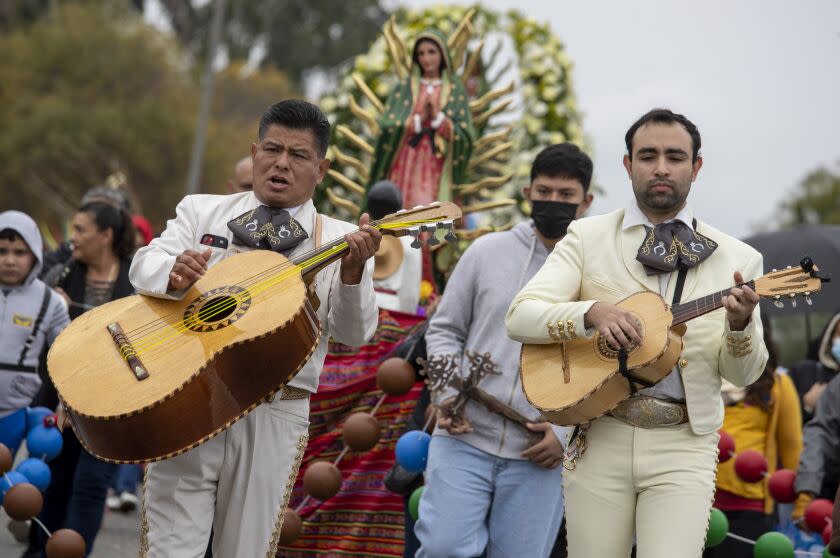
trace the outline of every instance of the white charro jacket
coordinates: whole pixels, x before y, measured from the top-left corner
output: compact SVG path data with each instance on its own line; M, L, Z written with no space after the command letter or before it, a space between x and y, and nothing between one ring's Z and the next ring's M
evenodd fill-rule
M206 234L226 239L226 248L213 247L209 264L210 268L223 259L252 248L233 243L233 235L226 225L230 221L261 204L252 191L231 195L193 195L185 197L176 207L176 217L169 221L161 236L139 250L132 261L129 277L138 293L157 297L177 299L184 295L183 291L167 292L169 276L177 255L188 249L201 252L209 247L200 243ZM338 262L323 269L316 276L316 292L321 302L317 312L322 328L322 335L319 343L310 359L288 385L316 392L329 338L350 346L359 346L372 337L376 329L378 317L372 281L373 257L367 263L361 282L357 285L344 285L341 281ZM302 205L293 216L309 235L292 253L292 257L313 249L315 242L313 235L317 212L311 200ZM356 229L354 225L322 215L322 245Z
M546 324L568 323L576 335L594 335L594 329L585 330L584 315L596 301L616 303L634 293L645 290L659 293L658 276L646 276L644 268L636 259L637 251L644 239L645 229L641 225L622 230L624 210L620 209L608 214L577 220L572 223L565 238L558 243L542 268L514 299L506 317L508 332L513 339L526 343L554 343ZM722 376L737 386L747 386L760 376L767 359L758 306L744 332L730 332L723 308L687 322L684 350L677 364L682 376L692 431L699 435L713 432L721 426L723 419L723 405L720 393ZM762 256L752 248L704 223L698 222L696 231L718 243L718 248L705 262L688 270L681 298L684 302L720 291L732 285L734 271L741 271L746 281L762 275ZM670 281L666 301L671 302L676 281Z

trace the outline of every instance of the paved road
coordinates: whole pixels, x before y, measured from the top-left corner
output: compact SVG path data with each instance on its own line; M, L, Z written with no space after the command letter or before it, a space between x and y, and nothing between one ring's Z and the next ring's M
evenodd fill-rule
M121 513L106 511L103 525L96 542L91 558L134 558L138 557L139 535L139 515L137 511L125 514ZM25 545L16 541L8 528L9 518L5 511L0 511L0 557L7 558L19 558L25 549Z

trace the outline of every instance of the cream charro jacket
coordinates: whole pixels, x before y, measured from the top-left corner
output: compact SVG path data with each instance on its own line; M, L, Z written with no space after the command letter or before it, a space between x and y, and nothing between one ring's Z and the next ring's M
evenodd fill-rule
M565 238L558 243L542 268L514 299L506 316L507 331L513 339L526 343L553 343L546 324L572 321L569 325L577 335L593 335L594 331L584 329L584 315L596 301L615 303L636 292L647 290L659 293L658 276L647 276L641 263L636 260L637 251L644 238L644 227L637 226L622 230L624 209L609 214L581 219L572 223ZM720 392L722 376L739 387L756 381L768 360L757 306L749 324L743 332L730 332L723 308L687 322L684 350L678 364L682 375L692 430L698 435L713 432L721 426L724 414ZM706 261L688 271L681 299L684 302L723 290L733 284L733 273L740 270L747 281L763 274L761 255L751 247L699 221L697 231L718 243L718 248ZM676 281L670 281L666 301L671 302Z
M132 262L129 277L138 293L165 298L179 299L184 295L183 291L167 292L170 272L177 256L187 249L203 251L209 247L200 243L206 234L226 239L226 248L213 247L209 264L210 268L223 259L252 248L233 243L233 235L226 225L229 221L258 206L260 202L251 191L232 195L193 195L185 197L176 207L176 217L169 221L161 236L137 252ZM373 261L372 257L367 264L361 282L357 285L345 285L341 282L338 262L323 269L316 276L316 292L321 302L317 312L322 328L322 336L313 354L301 370L288 384L315 392L330 338L350 346L359 346L373 336L377 325L378 315L372 281ZM313 249L315 242L313 234L317 212L312 202L308 201L293 215L309 236L292 252L292 257ZM322 245L356 229L352 224L322 216Z

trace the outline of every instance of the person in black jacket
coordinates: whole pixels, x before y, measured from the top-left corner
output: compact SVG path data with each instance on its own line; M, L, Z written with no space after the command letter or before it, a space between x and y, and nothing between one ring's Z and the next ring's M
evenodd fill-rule
M840 357L832 352L834 339L840 339L840 312L837 312L829 321L814 346L814 353L809 355L807 359L796 363L790 368L790 374L799 394L803 413L803 423L807 423L812 418L817 401L825 390L827 385L840 369Z
M94 201L83 204L73 218L72 247L72 260L65 265L57 279L55 289L68 303L71 321L89 309L134 293L128 278L131 255L134 251L135 231L128 213L117 206L103 201ZM78 532L84 538L89 556L102 521L107 492L117 465L100 461L84 449L70 427L63 428L63 448L58 457L50 463L52 481L44 496L44 505L38 519L52 532L61 528L69 528ZM30 530L30 544L23 557L27 558L42 555L47 536L34 525ZM35 402L54 409L59 400L52 382L46 381Z

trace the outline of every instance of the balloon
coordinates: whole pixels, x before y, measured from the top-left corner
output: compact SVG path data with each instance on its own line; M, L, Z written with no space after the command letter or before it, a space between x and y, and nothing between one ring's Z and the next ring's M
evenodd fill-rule
M826 547L823 552L822 558L840 558L830 553L827 547Z
M746 450L736 455L734 465L736 474L744 481L750 483L760 482L764 477L768 468L767 461L764 455L755 450Z
M47 426L40 424L31 429L27 435L27 445L30 455L49 461L53 459L60 453L63 444L62 433L54 426Z
M16 471L24 475L28 480L42 492L46 490L51 481L51 472L49 467L43 460L34 458L28 458L19 464Z
M776 501L783 503L790 503L796 501L797 495L794 486L796 475L794 472L788 469L779 469L772 474L768 481L768 488L771 495Z
M753 552L754 558L794 558L794 547L793 542L781 533L772 531L764 534L757 539Z
M719 432L720 438L718 444L719 455L717 460L721 463L728 461L735 453L735 442L731 435L722 430Z
M827 521L830 520L833 509L833 502L827 499L819 498L812 501L806 508L804 514L804 519L810 530L818 533L822 533Z
M43 506L43 498L38 488L31 484L24 482L13 486L7 491L3 499L3 507L11 518L15 520L22 521L31 519L39 513Z
M357 412L349 416L345 421L342 428L342 434L345 444L354 451L367 451L373 448L378 442L380 438L380 426L378 420L369 413Z
M728 533L729 527L728 519L722 511L716 508L712 508L707 531L705 547L709 548L717 546L722 543Z
M24 475L16 471L11 471L0 477L0 504L1 506L5 495L12 486L23 483L27 483L28 481Z
M419 430L413 430L405 433L398 440L395 449L396 459L402 467L411 472L420 472L425 470L428 457L429 446L431 439L430 435Z
M86 547L84 540L77 532L70 529L62 529L53 532L51 537L46 541L45 552L47 558L84 558Z
M413 491L409 499L408 506L409 514L414 521L417 521L419 517L419 503L425 488L425 486L421 486Z
M303 484L305 492L312 497L322 501L327 500L339 492L342 484L342 475L340 470L332 463L325 461L317 461L309 465L303 476Z
M13 457L9 448L0 442L0 475L10 470L12 466L13 462Z
M302 529L302 521L298 513L293 509L287 508L284 514L284 518L279 537L279 544L286 545L293 543L298 537Z
M376 380L378 388L389 395L398 396L404 395L410 391L416 382L416 378L414 369L408 361L402 358L396 357L385 359L379 366L377 372Z
M833 528L831 523L827 523L822 533L822 537L825 544L828 545L832 536Z
M44 418L48 416L54 416L55 412L45 407L40 406L36 407L28 408L26 412L27 420L27 432L37 425L44 425Z

